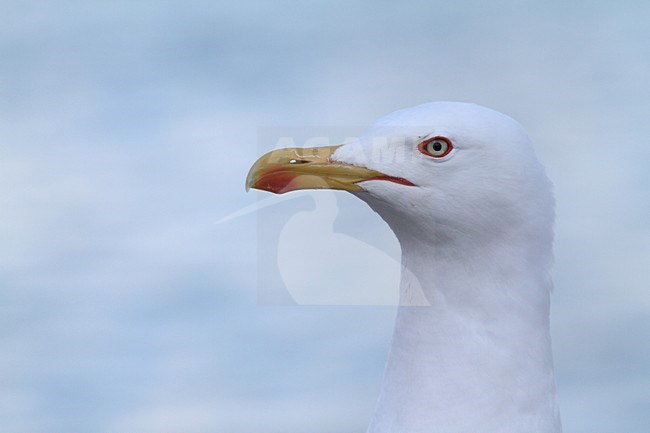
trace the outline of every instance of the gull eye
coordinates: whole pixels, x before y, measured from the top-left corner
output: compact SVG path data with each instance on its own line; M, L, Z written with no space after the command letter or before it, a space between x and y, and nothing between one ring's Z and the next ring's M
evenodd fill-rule
M436 158L441 158L449 154L453 148L451 141L445 137L437 136L426 140L422 142L418 145L418 149L424 154Z

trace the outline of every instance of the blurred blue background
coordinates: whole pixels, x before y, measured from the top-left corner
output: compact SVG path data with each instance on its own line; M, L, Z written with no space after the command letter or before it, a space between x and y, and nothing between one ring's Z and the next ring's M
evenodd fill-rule
M516 117L528 130L555 185L558 202L553 330L561 409L566 433L646 433L650 422L650 93L650 2L417 1L397 3L382 1L110 1L0 1L0 430L4 432L332 433L364 431L376 398L395 314L392 307L332 307L262 306L257 301L258 216L254 213L216 225L217 220L266 196L244 193L243 183L250 163L276 143L257 143L259 127L365 124L394 110L433 100L473 101ZM349 234L357 230L395 246L393 236L378 217L350 197L340 195L339 206ZM264 211L278 216L292 207L281 203Z

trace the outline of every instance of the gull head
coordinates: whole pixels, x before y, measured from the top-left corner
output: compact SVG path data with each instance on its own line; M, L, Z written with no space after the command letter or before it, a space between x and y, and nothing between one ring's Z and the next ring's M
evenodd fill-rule
M523 127L513 119L496 111L474 104L454 102L433 102L397 111L379 119L357 138L336 146L282 149L270 152L258 160L250 170L246 186L278 193L302 189L333 189L350 191L366 202L387 221L400 240L409 239L438 243L458 241L488 242L492 239L523 238L548 244L552 236L553 204L551 185Z

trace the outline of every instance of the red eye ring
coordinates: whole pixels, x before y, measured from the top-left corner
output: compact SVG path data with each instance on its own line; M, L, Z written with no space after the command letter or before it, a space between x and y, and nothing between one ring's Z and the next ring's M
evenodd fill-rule
M425 140L418 145L418 150L422 153L428 156L436 158L441 158L446 156L452 151L453 147L451 140L445 137L441 136L436 136Z

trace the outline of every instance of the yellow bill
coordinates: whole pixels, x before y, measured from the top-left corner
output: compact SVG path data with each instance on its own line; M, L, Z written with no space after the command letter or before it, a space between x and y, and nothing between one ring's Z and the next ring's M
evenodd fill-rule
M363 191L360 182L375 180L386 180L405 185L414 186L411 182L403 178L393 177L372 169L359 166L331 160L331 156L339 146L327 146L310 148L288 148L271 151L260 158L254 163L249 172L246 181L246 191L252 188L280 194L291 191L307 189L327 189L351 191Z

